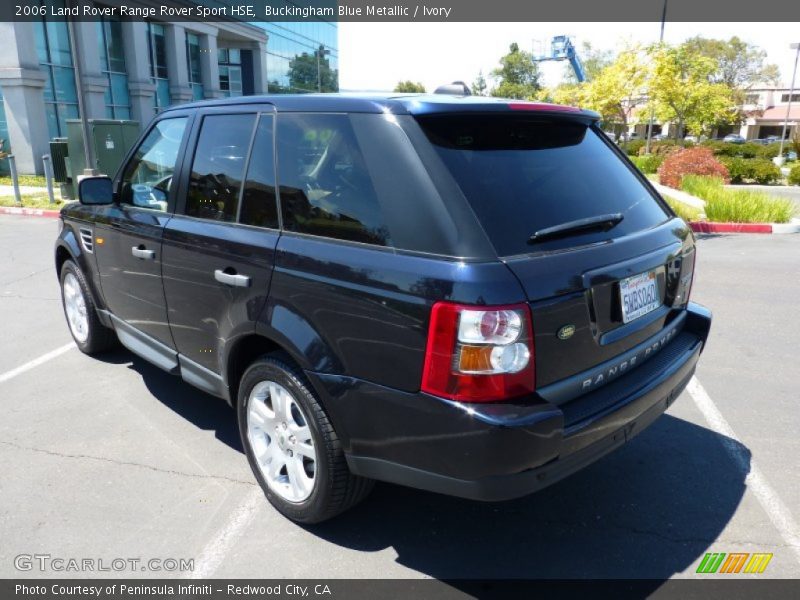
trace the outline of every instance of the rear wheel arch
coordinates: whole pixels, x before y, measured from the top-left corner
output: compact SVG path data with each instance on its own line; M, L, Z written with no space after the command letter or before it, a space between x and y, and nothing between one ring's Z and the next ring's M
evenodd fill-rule
M226 362L226 380L229 390L230 403L235 406L237 401L239 384L244 373L250 365L263 356L279 351L285 352L284 348L273 340L263 335L254 333L240 338L229 351Z
M341 439L345 442L349 439L346 428L330 405L330 401L325 389L321 388L316 379L304 372L309 369L309 365L286 345L260 333L254 333L241 338L235 344L229 351L225 371L229 402L235 408L237 404L239 395L239 388L243 375L251 365L267 356L273 357L285 362L304 374L304 379L307 383L309 388L316 394L327 413Z

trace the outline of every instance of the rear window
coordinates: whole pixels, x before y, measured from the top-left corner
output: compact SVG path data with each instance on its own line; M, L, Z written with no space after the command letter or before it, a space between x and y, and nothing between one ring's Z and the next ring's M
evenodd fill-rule
M499 255L506 256L544 250L550 250L603 241L654 227L669 218L664 209L637 177L593 129L581 123L537 117L496 115L438 116L418 117L418 122L477 215ZM617 213L623 214L623 220L609 230L583 232L530 244L528 239L538 231L573 221Z

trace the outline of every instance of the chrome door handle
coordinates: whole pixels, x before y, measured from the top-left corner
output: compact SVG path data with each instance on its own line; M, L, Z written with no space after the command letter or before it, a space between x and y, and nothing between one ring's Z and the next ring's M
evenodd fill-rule
M142 246L134 246L131 251L133 256L142 259L153 260L155 257L155 252L151 250L148 250Z
M228 285L238 287L249 287L251 282L250 276L232 273L229 273L224 270L217 269L214 272L215 279L219 282Z

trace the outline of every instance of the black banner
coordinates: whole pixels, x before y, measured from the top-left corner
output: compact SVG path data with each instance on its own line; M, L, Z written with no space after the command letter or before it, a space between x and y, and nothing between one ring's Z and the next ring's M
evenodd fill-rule
M504 599L537 597L551 599L613 598L623 600L644 598L694 600L720 599L733 600L757 598L761 600L781 600L800 597L800 580L716 579L711 576L705 579L681 580L503 580L387 580L383 579L367 580L337 579L320 580L254 579L232 580L197 580L185 579L163 580L80 580L76 579L4 580L0 581L0 598L39 600L118 600L183 598L215 600L271 599L294 600L305 598L324 600L374 599L389 600L460 600L466 598Z
M130 20L148 19L173 22L184 21L278 21L427 22L535 22L572 21L595 22L655 22L661 20L664 2L667 2L667 21L674 22L786 22L800 21L800 3L783 0L727 0L572 0L565 2L546 0L391 0L384 2L364 0L200 0L58 0L1 0L0 5L0 21L48 19L53 20L69 19L91 21L103 17Z

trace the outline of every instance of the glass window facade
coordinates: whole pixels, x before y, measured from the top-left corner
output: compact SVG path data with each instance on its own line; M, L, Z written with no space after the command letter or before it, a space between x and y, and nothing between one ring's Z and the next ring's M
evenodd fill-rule
M223 96L230 97L241 96L243 91L242 78L241 53L239 49L229 48L219 48L218 53L220 88Z
M269 38L267 45L267 66L269 93L278 93L335 92L339 91L338 48L338 28L336 23L317 21L298 23L284 22L254 23L267 31Z
M104 18L96 22L99 55L101 60L101 68L107 80L107 86L105 94L105 101L106 117L110 119L131 119L130 101L128 90L128 79L125 64L121 21L115 20L109 20Z
M46 115L50 137L66 137L66 119L78 118L79 113L72 56L66 22L42 19L34 23L35 41L40 67L45 76L44 96ZM64 0L56 0L47 4L64 8Z
M196 33L186 32L186 44L187 66L189 81L192 92L193 100L202 100L204 97L204 92L202 80L200 38Z
M164 26L156 23L148 22L148 34L150 61L151 78L156 87L154 98L154 108L157 113L171 104L166 54L166 43Z

